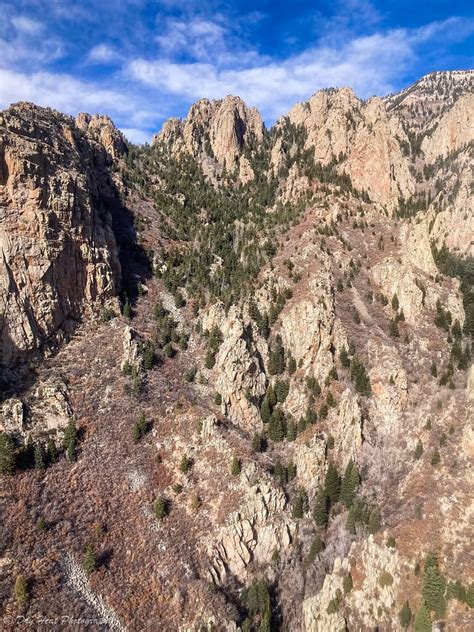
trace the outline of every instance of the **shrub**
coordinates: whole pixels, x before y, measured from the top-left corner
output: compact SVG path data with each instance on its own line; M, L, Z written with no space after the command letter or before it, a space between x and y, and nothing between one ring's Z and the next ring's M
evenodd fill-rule
M343 589L345 594L346 594L350 593L353 587L353 582L352 577L350 573L349 573L343 577Z
M153 511L156 517L161 520L163 518L167 515L168 511L168 509L167 504L164 498L159 497L154 501L153 506Z
M15 452L15 447L12 438L7 434L1 431L0 436L0 474L12 474L15 468L16 461Z
M239 458L235 456L232 458L231 467L231 474L234 476L238 476L241 472L241 462Z
M393 583L393 577L388 571L384 571L380 574L379 579L379 584L382 588L384 587L391 586Z
M83 559L83 568L88 575L92 573L97 567L97 558L93 548L90 544L86 547Z
M181 459L180 465L179 467L180 471L184 474L187 474L190 470L192 466L192 461L187 455L183 455Z

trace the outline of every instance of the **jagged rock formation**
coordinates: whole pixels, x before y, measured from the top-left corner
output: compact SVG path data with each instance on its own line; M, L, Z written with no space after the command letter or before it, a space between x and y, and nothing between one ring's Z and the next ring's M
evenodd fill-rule
M111 205L116 197L114 187L105 170L107 163L124 149L123 141L109 119L80 115L76 124L73 118L29 104L17 104L0 113L0 205L2 209L0 295L2 329L1 362L3 366L12 366L29 352L45 345L54 346L70 333L83 314L90 312L95 303L103 304L114 297L120 284L120 268L110 213Z
M316 162L326 163L340 159L342 169L349 174L356 188L367 191L373 200L391 206L397 202L399 197L409 197L414 191L414 184L398 140L403 134L400 124L395 118L390 118L381 100L374 98L365 103L358 99L351 89L345 88L338 90L320 91L305 103L296 105L288 114L288 119L292 124L304 126L307 132L306 147L314 148Z
M202 99L193 105L184 121L174 118L167 121L160 132L153 138L153 143L163 143L168 149L171 155L178 155L182 152L187 152L197 160L210 159L215 159L220 166L232 170L238 164L244 181L253 177L250 166L243 155L244 147L262 142L264 128L261 116L255 108L249 109L240 97L229 96L222 100L214 100Z

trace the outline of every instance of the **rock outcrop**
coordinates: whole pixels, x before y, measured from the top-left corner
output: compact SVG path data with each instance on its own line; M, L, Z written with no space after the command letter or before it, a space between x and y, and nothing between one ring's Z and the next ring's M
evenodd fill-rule
M414 191L414 182L408 168L408 163L402 154L398 138L404 135L399 122L388 114L381 99L374 98L365 103L358 99L352 90L346 87L338 90L325 90L318 92L306 102L293 107L288 114L288 120L295 125L303 126L307 133L306 147L314 149L315 160L324 164L340 160L340 168L350 175L355 188L367 191L373 200L391 206L395 205L400 197L409 197Z
M153 144L162 143L166 146L172 155L179 156L182 152L186 152L199 160L214 158L220 166L232 170L238 165L244 180L253 177L248 161L242 155L245 148L262 141L264 128L261 116L255 108L248 108L240 97L227 96L224 100L214 100L202 99L193 105L184 121L173 118L164 123L162 130L153 138Z
M107 162L121 150L118 134L108 118L78 116L78 125L72 118L44 108L22 103L0 113L0 201L1 217L0 250L1 254L0 271L1 364L5 366L14 365L35 349L54 346L70 332L85 313L90 313L95 305L104 303L115 296L120 280L120 268L111 215L115 198L114 186L105 169Z

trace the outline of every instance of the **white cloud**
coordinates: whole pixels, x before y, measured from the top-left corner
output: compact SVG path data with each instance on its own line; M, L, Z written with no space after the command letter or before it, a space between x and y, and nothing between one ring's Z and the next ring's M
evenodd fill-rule
M399 77L416 59L418 46L439 37L464 38L468 29L473 30L473 22L469 25L455 17L443 22L435 22L419 29L396 29L350 40L341 46L321 45L311 48L300 54L277 62L255 56L253 65L245 67L236 53L233 67L219 64L219 56L213 61L197 61L189 63L176 63L163 57L152 61L141 58L130 62L127 73L134 79L158 91L175 95L188 100L194 100L202 97L221 98L228 94L238 94L250 104L260 108L265 118L273 119L284 113L296 102L306 99L315 91L324 87L350 85L362 97L387 93L393 90ZM464 32L461 36L458 29L462 26Z
M221 25L215 21L205 19L196 17L188 20L168 19L164 22L164 27L155 38L160 47L162 54L166 56L170 56L176 54L185 54L197 60L205 60L217 55L227 50L227 46L225 41L226 29ZM162 26L158 22L158 29Z
M86 61L90 63L106 63L118 60L120 56L115 49L108 45L103 43L95 46L89 51Z
M144 99L139 96L132 96L130 91L120 91L112 89L98 87L95 83L82 81L65 74L43 72L27 74L5 69L0 69L0 107L6 107L16 101L31 101L36 104L55 109L73 115L83 111L91 113L106 113L118 120L125 120L133 126L141 129L151 126L157 117L157 113L146 108Z
M125 137L131 142L137 144L141 144L150 143L151 138L149 133L137 128L133 128L121 127L121 130Z
M13 25L17 31L24 33L28 35L35 34L39 33L43 28L42 23L33 19L29 18L25 16L16 16L11 19Z

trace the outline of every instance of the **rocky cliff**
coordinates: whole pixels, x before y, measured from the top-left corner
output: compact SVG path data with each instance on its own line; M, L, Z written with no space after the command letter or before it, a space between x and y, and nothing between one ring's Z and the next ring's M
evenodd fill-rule
M2 365L10 366L25 357L27 353L45 346L55 346L72 330L84 314L114 298L120 285L120 267L112 225L113 206L118 203L115 186L107 171L109 165L125 152L125 143L109 118L80 115L76 120L47 109L21 102L0 113L0 147L1 269L0 273L2 336L1 351Z
M23 381L10 381L0 409L0 462L4 496L5 549L0 560L4 619L13 630L18 615L37 623L43 615L105 622L108 629L336 631L421 629L470 630L474 593L469 546L472 536L473 379L472 358L473 313L472 72L432 74L398 95L361 101L349 88L322 91L295 107L268 131L257 114L236 97L195 103L184 120L168 120L149 146L127 148L108 117L81 115L76 119L22 103L0 114L3 368L16 367L35 350L55 350L23 369ZM25 600L14 590L20 576L28 580ZM119 224L125 210L134 223L131 232Z

